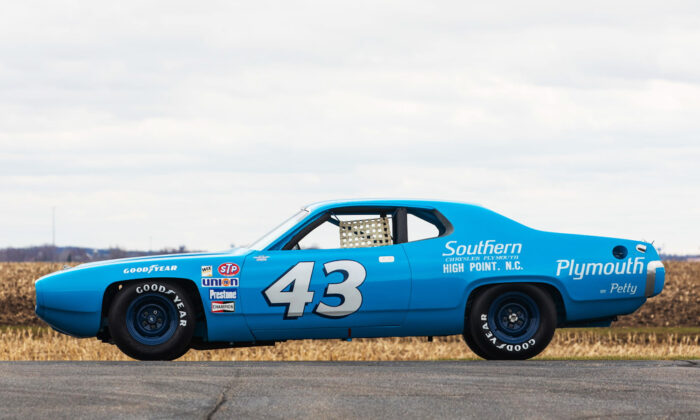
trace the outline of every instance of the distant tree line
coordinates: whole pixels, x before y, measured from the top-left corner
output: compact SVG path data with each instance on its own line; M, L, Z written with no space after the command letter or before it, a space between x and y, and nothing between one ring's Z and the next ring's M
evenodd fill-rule
M184 245L177 248L166 248L156 251L149 251L127 250L117 247L102 249L78 247L56 247L48 245L19 248L12 248L12 247L0 249L0 262L75 262L79 263L105 260L109 259L124 258L143 256L165 254L175 254L191 252Z
M700 255L687 255L671 254L667 254L661 253L659 257L663 260L685 261L696 261L700 260Z

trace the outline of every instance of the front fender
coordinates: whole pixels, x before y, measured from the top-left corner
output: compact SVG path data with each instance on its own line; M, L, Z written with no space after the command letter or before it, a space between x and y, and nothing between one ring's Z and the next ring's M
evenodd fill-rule
M106 311L105 305L109 304L110 290L120 283L153 279L176 279L187 282L198 292L207 324L207 340L212 341L251 341L252 337L240 312L222 315L211 313L210 288L204 286L202 282L204 267L217 267L221 264L232 263L243 265L245 249L230 253L178 256L173 258L133 260L118 260L80 266L50 274L36 281L36 314L58 331L77 337L87 337L96 336L104 326L103 315Z

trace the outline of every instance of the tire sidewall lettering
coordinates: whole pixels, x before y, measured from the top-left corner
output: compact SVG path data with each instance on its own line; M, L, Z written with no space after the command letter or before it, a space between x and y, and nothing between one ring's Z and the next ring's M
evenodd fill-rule
M519 352L527 350L536 344L536 341L534 337L524 342L514 344L510 344L503 342L496 337L489 326L487 314L482 313L480 316L481 326L482 332L487 342L498 349L510 352Z
M505 283L487 286L475 292L473 296L467 302L464 337L467 343L474 353L485 359L492 360L524 360L534 357L542 352L552 340L557 324L558 315L552 294L543 285L524 283L513 284ZM537 326L531 324L520 329L518 334L509 334L510 330L504 329L502 336L500 331L495 329L500 325L497 319L491 317L498 317L498 311L492 311L492 306L497 299L507 293L517 292L528 296L539 311Z
M186 353L190 347L196 325L197 306L195 298L199 296L191 293L186 285L167 279L142 279L121 284L109 307L108 318L109 331L113 341L123 353L137 360L174 360ZM169 315L166 322L170 324L165 329L161 329L151 338L141 330L135 328L138 317L143 315L142 310L152 303L163 308Z
M173 303L177 309L176 312L179 313L179 320L178 327L186 327L188 320L188 310L182 300L177 293L166 285L157 283L146 283L136 287L135 292L139 295L145 293L159 293L169 298Z

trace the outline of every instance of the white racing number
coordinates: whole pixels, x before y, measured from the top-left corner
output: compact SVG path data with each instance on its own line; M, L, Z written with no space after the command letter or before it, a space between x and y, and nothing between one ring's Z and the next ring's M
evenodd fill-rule
M347 260L340 260L324 264L324 271L327 276L334 272L339 271L344 274L344 281L340 283L332 283L327 285L324 296L337 296L342 300L339 306L330 306L320 302L314 311L322 316L331 317L343 317L351 314L358 310L362 303L362 295L358 288L364 281L366 277L366 270L361 264L355 261Z
M315 293L308 291L314 264L314 262L300 262L285 273L276 281L263 291L263 295L271 306L286 306L285 319L289 318L293 319L302 316L305 308L306 304L312 302ZM289 287L291 291L283 291Z
M338 318L347 316L357 311L362 303L362 295L358 288L364 281L366 277L366 270L359 262L348 260L339 260L324 264L324 272L327 278L332 272L343 272L344 280L340 283L329 283L325 290L324 297L338 297L342 302L337 306L330 306L321 301L313 311L323 317ZM299 262L262 292L265 298L271 306L286 306L284 319L294 319L302 316L306 305L313 301L314 292L308 290L315 262ZM284 290L290 288L289 292Z

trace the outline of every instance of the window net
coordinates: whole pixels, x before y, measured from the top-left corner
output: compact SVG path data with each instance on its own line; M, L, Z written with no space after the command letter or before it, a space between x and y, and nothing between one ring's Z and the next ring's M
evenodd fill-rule
M390 228L389 217L380 217L380 218L360 220L344 221L339 221L340 243L342 248L352 248L371 247L389 245L393 244Z

